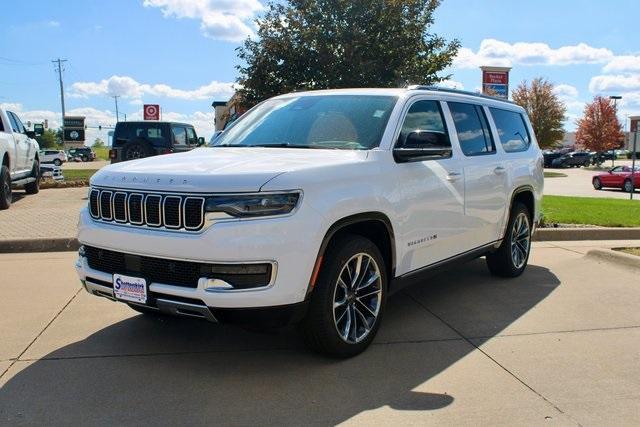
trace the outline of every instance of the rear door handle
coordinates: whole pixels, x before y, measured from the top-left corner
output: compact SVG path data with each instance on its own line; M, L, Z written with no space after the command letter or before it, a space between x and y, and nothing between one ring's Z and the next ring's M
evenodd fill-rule
M457 180L461 178L462 174L458 172L449 172L446 178L447 180L452 182Z
M505 167L499 166L494 169L494 173L497 175L501 175L505 173L506 169L504 168Z

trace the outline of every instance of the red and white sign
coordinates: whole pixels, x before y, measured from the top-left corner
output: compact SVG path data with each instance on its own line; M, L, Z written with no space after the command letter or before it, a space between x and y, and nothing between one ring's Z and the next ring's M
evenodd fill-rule
M156 104L145 104L144 107L143 111L144 115L144 120L160 120L160 106Z
M509 73L507 72L483 71L483 84L508 84Z

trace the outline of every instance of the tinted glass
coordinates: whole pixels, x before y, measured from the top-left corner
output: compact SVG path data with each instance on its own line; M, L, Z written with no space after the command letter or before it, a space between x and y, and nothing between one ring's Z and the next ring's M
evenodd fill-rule
M461 149L466 156L494 153L495 147L490 133L488 127L485 115L482 107L472 104L452 102L447 102L452 115Z
M523 117L520 113L494 108L490 108L491 113L495 123L500 141L503 147L506 152L516 152L526 150L530 144L530 136L525 124Z
M12 113L17 125L18 125L18 131L21 133L25 133L26 131L26 129L18 116Z
M378 146L388 120L397 98L389 96L359 95L315 95L267 100L240 118L219 137L212 146L271 146L305 148L370 149Z
M187 128L187 136L188 142L190 145L194 145L197 144L197 139L195 131L193 128Z
M7 115L10 121L10 124L12 128L13 132L20 132L20 130L19 126L17 122L14 114L10 112L9 111Z
M177 145L186 145L187 142L186 131L184 127L172 127L172 131L174 136L174 143Z
M439 102L431 100L416 101L410 108L404 120L399 139L398 144L403 145L408 135L412 132L423 131L436 132L444 134L448 138L445 138L449 147L450 144Z
M1 116L0 114L0 132L4 132L5 131L2 117Z
M163 126L152 123L145 123L121 122L117 124L114 136L114 141L121 139L145 138L149 140L153 143L163 139Z

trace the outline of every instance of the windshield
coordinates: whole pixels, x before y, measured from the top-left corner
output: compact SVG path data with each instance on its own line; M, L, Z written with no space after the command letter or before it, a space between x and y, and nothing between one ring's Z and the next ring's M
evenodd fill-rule
M212 143L213 147L228 146L254 146L367 150L378 146L390 115L398 98L392 96L334 95L312 95L268 100L257 106L231 126Z

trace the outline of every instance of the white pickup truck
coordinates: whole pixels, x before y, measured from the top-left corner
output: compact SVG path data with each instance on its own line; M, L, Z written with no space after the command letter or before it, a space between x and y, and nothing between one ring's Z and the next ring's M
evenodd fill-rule
M13 112L0 109L0 157L2 161L0 169L0 210L9 208L12 201L12 187L23 186L27 194L36 194L39 190L40 170L38 152L40 147L35 139L35 133L27 130L17 115Z

